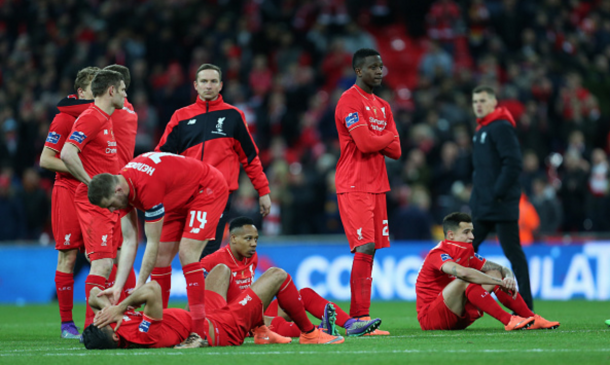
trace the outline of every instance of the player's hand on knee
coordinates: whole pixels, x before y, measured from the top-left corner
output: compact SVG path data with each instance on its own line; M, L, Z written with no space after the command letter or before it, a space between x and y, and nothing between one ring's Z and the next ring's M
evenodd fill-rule
M517 291L516 282L513 278L509 277L505 277L502 281L503 281L502 290L511 295L512 295L513 299L516 299L517 295Z

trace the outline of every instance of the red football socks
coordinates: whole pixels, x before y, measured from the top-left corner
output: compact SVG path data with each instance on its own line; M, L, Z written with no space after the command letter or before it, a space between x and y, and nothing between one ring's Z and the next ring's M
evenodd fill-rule
M57 296L59 304L61 322L68 322L73 321L72 313L73 305L73 293L74 279L72 273L65 273L58 271L56 271L55 279Z
M171 288L171 279L172 269L171 265L166 267L156 267L152 270L151 275L151 280L157 281L161 287L162 293L163 308L166 309L168 306L169 299Z
M363 253L355 252L350 280L351 294L350 316L355 318L365 316L369 316L370 303L371 299L372 275L373 256Z
M513 299L512 296L499 289L499 285L494 288L494 292L499 301L506 307L513 311L518 315L522 317L526 318L534 316L534 313L532 312L524 301L520 294L517 294L516 299Z
M324 312L325 305L331 302L322 297L316 292L312 289L308 288L304 288L300 290L300 294L302 298L305 310L317 318L322 319ZM343 327L345 323L350 317L350 316L334 303L332 303L335 308L337 317L335 322L338 326Z
M196 333L204 339L207 332L206 323L206 317L204 300L205 296L205 280L202 266L200 262L196 262L183 266L182 270L186 280L187 288L187 293L189 308L192 318L192 327L191 331Z
M509 324L511 317L511 315L502 309L489 293L478 284L470 283L465 292L468 301L484 312L487 313L505 325Z
M296 323L286 321L283 317L276 317L272 320L270 329L278 334L282 336L289 337L299 337L301 333L300 329L294 324Z
M90 308L88 303L91 290L95 287L101 288L100 289L105 291L107 279L102 276L89 274L85 281L85 291L87 304L86 313L85 324L84 328L88 328L87 327L94 322L93 321L95 315L92 309Z
M283 309L294 322L300 330L300 331L308 333L314 329L314 325L310 321L306 313L300 296L294 284L290 275L287 275L287 277L281 286L279 291L276 296L277 297L279 306Z

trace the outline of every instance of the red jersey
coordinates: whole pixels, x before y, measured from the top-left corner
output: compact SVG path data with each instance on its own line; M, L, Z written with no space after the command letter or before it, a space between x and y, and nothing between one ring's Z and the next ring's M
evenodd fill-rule
M92 105L93 100L79 100L76 94L68 96L60 101L57 106L59 113L54 118L49 128L49 132L44 146L56 152L56 157L58 157L77 117ZM61 186L72 189L74 191L80 182L68 173L56 172L55 186Z
M117 152L118 156L119 168L125 165L134 158L134 154L138 124L138 117L132 104L125 97L124 108L115 110L111 117L118 148Z
M429 303L435 300L445 287L456 278L440 270L441 266L447 262L454 262L462 266L480 270L486 261L484 258L474 252L472 245L467 243L450 241L445 240L441 242L428 253L418 275L416 283L416 291L417 303L416 308L418 313Z
M115 174L118 170L117 147L117 143L114 136L113 128L109 115L94 104L89 108L83 112L75 122L70 133L67 143L75 145L80 151L80 158L83 166L87 174L92 177L98 174L105 173Z
M160 348L173 346L181 342L188 337L191 331L192 323L192 318L189 312L183 309L173 308L163 309L163 320L156 320L148 317L141 312L137 311L126 311L123 315L123 320L117 332L119 339L119 348ZM111 324L112 329L117 325Z
M235 107L224 102L222 96L218 95L217 99L213 101L203 101L199 96L195 103L178 110L173 114L155 151L167 152L192 157L207 163L219 170L226 179L230 192L237 190L240 168L240 163L260 196L269 194L269 184L258 155L258 149L248 129L244 113Z
M233 274L235 283L241 291L248 289L254 281L254 276L256 268L258 264L258 257L256 252L252 257L238 261L233 254L229 246L225 246L225 247L205 257L201 261L204 269L209 273L217 264L224 264L228 266Z
M355 84L350 89L344 92L338 102L335 113L335 120L340 142L341 154L336 166L336 189L337 193L355 192L382 193L390 190L385 161L385 156L378 152L364 153L359 150L350 134L354 129L362 127L368 128L373 135L381 135L387 129L398 135L390 107L388 103L375 95L367 93Z
M194 159L169 153L155 152L149 152L138 156L121 169L120 174L126 179L130 189L129 196L129 201L131 205L145 212L145 221L150 222L157 221L164 217L165 213L180 209L188 203L194 195L206 187L206 178L213 167Z

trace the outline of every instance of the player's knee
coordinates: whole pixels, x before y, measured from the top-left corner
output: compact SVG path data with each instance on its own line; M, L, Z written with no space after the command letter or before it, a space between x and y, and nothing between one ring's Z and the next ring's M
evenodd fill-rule
M155 280L151 280L146 284L151 291L156 295L161 295L162 288L161 287L159 283Z
M59 271L66 272L72 272L74 268L76 262L77 254L77 250L68 250L66 251L59 251L58 256L58 267Z
M283 269L275 267L272 267L266 271L267 274L275 280L281 282L285 281L288 275Z
M110 258L103 258L105 259L92 260L91 265L90 274L102 276L108 278L112 269L113 264L113 260Z
M231 274L231 269L225 264L218 264L208 273L208 277L211 276L216 276L229 277Z
M373 256L375 252L375 244L372 242L370 242L363 245L356 247L356 252L365 254Z

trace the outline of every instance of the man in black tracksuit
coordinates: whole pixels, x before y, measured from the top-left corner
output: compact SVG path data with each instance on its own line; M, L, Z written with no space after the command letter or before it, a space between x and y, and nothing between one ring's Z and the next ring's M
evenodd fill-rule
M518 180L522 169L522 157L515 129L516 124L510 112L503 107L496 108L497 104L494 90L486 86L479 86L473 90L473 106L478 125L473 140L473 186L470 204L472 211L474 230L473 246L476 252L491 230L495 229L503 250L515 273L521 295L529 308L533 310L533 302L530 285L528 263L520 243L518 222L519 216L519 203L521 188Z

